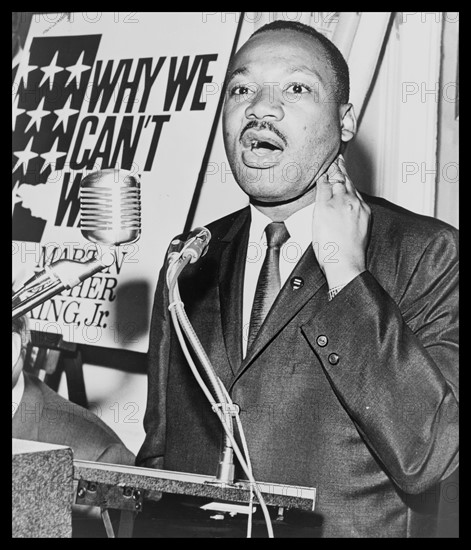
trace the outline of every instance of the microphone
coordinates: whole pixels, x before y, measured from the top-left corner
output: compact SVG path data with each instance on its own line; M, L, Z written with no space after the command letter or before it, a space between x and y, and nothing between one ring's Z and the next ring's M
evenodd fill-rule
M100 260L94 258L84 262L62 259L45 266L43 270L34 275L17 291L12 295L12 319L19 317L66 289L70 289L107 267L111 266L114 262L114 256L110 254L104 254Z
M80 226L82 235L90 242L110 246L133 243L140 238L141 222L140 181L128 171L119 169L108 169L91 173L82 180L80 186ZM115 255L110 250L97 258L93 258L85 262L64 259L45 265L44 269L34 275L12 296L12 319L19 317L66 289L71 289L96 273L112 265L115 260Z
M205 227L197 227L188 234L186 241L177 238L171 241L167 256L168 264L172 264L177 258L182 258L183 260L190 259L189 263L194 263L199 260L199 258L205 255L208 249L209 242L211 238L211 232Z
M210 231L204 227L198 227L191 231L182 249L182 254L183 260L190 256L190 263L194 263L206 254L211 236Z
M89 241L106 245L131 244L140 238L141 220L140 181L128 171L119 169L108 169L91 173L83 179L80 185L80 226L82 234Z

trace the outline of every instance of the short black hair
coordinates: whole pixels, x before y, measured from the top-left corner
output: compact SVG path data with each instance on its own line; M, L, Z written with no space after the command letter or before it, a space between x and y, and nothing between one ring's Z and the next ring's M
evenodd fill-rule
M306 34L312 37L322 44L327 54L328 61L334 74L335 80L335 99L340 103L348 103L349 99L350 83L348 66L343 56L336 46L326 37L311 26L295 21L277 20L264 25L254 32L251 37L267 31L282 30L292 30Z

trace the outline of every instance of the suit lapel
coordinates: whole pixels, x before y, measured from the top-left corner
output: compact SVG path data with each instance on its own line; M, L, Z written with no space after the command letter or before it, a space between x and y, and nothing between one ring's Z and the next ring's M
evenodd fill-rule
M221 256L219 275L219 288L221 319L225 345L232 372L235 373L240 367L242 360L242 320L243 288L247 245L249 236L250 220L250 209L246 207L235 221L227 235L221 241L224 247Z
M288 278L275 301L239 369L233 382L248 368L266 345L275 338L282 329L311 298L316 295L312 308L320 307L327 302L327 292L318 292L327 282L320 268L312 248L310 245ZM291 282L292 277L300 277L304 283L301 288L293 289Z
M14 438L30 440L35 441L39 441L39 427L43 404L43 396L36 384L34 384L27 373L24 373L24 391L17 409L12 419L12 433Z

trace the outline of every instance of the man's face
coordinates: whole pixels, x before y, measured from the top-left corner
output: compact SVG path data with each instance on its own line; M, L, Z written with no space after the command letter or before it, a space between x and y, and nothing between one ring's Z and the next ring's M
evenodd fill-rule
M277 30L262 33L252 38L239 50L231 64L223 116L224 143L229 162L235 178L244 192L254 199L265 202L275 202L293 199L303 194L327 169L338 153L341 141L341 106L335 101L333 72L329 66L323 46L312 38L297 31Z

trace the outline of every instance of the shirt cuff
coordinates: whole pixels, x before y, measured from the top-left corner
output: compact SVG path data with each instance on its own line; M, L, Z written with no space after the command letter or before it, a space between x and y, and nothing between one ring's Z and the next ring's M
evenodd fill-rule
M328 292L328 300L331 301L334 297L336 295L341 291L341 289L345 287L346 285L347 284L342 284L331 288Z

